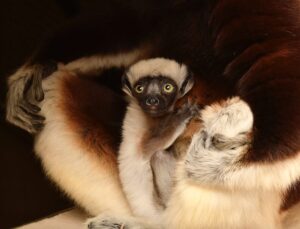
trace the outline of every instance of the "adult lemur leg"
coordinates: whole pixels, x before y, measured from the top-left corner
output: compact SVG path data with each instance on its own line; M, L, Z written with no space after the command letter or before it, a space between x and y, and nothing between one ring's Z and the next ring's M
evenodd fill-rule
M253 115L247 103L238 98L234 98L205 108L201 113L203 128L194 135L185 159L179 167L178 176L178 183L167 208L165 221L166 225L170 225L174 228L268 228L280 228L280 218L279 211L282 195L282 190L278 183L284 185L285 181L280 173L289 173L292 178L294 168L288 168L288 164L293 166L294 162L289 161L271 164L263 163L256 164L244 162L246 156L251 147Z
M186 174L190 179L199 181L201 184L218 185L231 188L245 188L249 189L256 188L266 190L274 190L281 191L285 190L294 182L298 180L300 172L300 167L298 166L300 159L300 155L296 154L293 158L288 158L281 161L269 162L257 162L248 160L248 156L252 149L252 135L253 115L251 110L247 103L237 97L208 107L201 114L204 126L203 130L195 135L185 163L186 167Z
M105 87L97 85L89 80L80 78L66 71L61 70L56 72L48 78L43 81L43 86L45 93L45 97L41 107L41 114L46 117L44 129L37 136L35 146L36 154L41 160L44 168L48 176L65 192L89 213L93 216L106 212L116 215L129 216L131 212L128 206L119 181L116 158L119 131L125 107L123 100L110 90ZM104 122L104 120L109 120L109 122Z

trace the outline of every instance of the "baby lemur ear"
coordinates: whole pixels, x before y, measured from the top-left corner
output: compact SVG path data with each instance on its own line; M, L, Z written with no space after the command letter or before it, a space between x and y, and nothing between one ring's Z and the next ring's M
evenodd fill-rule
M131 96L132 94L132 87L129 81L128 77L127 72L125 72L122 77L122 90L127 94Z
M194 77L192 72L188 69L188 72L186 77L181 86L179 91L180 93L179 92L179 97L183 97L186 93L190 91L194 84Z

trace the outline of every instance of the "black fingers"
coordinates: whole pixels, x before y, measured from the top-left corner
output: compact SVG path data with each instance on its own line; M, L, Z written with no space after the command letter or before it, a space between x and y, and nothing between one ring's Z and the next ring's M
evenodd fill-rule
M41 64L40 65L41 71L40 69L40 74L38 74L35 76L33 76L33 87L35 91L35 97L36 101L41 102L44 98L44 93L42 87L42 80L46 77L50 75L58 69L58 65L57 62L53 61L48 61Z
M36 106L31 104L29 105L24 105L24 103L20 104L20 106L21 112L25 112L23 113L26 114L29 118L29 116L34 120L43 122L45 119L46 118L42 116L37 114L39 112L40 108ZM35 108L31 108L32 105Z
M14 117L14 122L12 123L19 127L23 129L32 134L40 132L43 129L44 125L42 124L29 122L27 121L31 119L26 120L24 117L24 116L19 115Z
M26 84L23 93L23 98L20 98L20 100L18 105L20 109L18 111L18 115L22 120L26 119L27 121L27 125L32 125L33 132L37 132L38 131L42 128L45 118L37 113L41 112L41 108L37 104L42 101L44 98L44 93L42 89L42 78L40 74L33 74L26 82Z
M38 113L42 110L40 109L39 104L44 98L44 93L42 87L42 69L40 65L32 66L32 73L25 76L14 82L9 91L8 111L7 118L10 122L26 130L31 133L35 133L40 131L44 125L45 118Z
M37 102L41 102L44 98L44 94L42 88L42 80L41 69L39 68L35 68L35 72L33 72L31 76L28 76L28 78L25 83L24 91L23 92L23 96L25 99L34 103Z
M39 102L41 102L44 98L44 93L42 87L42 76L38 75L34 75L32 78L32 87L29 89L32 90L31 94L33 94L35 100Z
M41 108L36 105L30 103L26 100L22 100L19 104L20 108L30 114L35 114L41 111Z
M198 115L199 115L200 108L196 103L192 103L189 101L188 101L175 113L177 113L177 117L183 119L187 119L192 118Z
M87 225L88 229L129 229L129 227L127 225L120 223L111 222L107 220L102 220L104 221L97 223L99 222L91 222Z
M32 133L34 133L38 132L42 129L44 125L45 117L39 115L41 108L36 105L32 104L25 100L22 100L19 104L19 109L17 109L17 114L18 120L22 122L22 124L26 126L26 129Z
M24 91L24 97L28 100L36 102L40 102L43 101L44 97L44 93L42 87L42 80L46 77L50 75L58 69L58 66L56 62L52 61L49 61L38 64L33 67L34 71L26 83L26 85Z
M234 150L242 146L244 146L251 143L251 142L247 134L242 133L238 135L230 138L220 134L215 134L211 139L211 146L220 151L225 150Z

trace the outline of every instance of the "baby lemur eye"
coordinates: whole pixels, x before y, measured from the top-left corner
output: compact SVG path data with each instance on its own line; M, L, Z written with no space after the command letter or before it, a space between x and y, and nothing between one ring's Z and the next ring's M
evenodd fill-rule
M135 87L135 91L138 93L142 93L144 90L144 86L140 85L138 85Z
M163 89L166 93L170 93L174 90L174 86L172 84L168 83L164 85Z

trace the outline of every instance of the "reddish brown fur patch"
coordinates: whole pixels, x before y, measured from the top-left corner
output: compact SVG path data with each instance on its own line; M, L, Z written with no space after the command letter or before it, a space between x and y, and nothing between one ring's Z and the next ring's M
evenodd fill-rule
M63 100L61 102L69 127L77 136L78 143L89 152L98 155L98 158L111 165L116 168L116 154L120 141L120 134L122 121L125 109L125 103L121 97L107 87L101 85L97 85L94 81L82 78L72 75L68 77L65 77L62 83L62 96Z
M284 195L284 199L282 204L281 207L281 211L285 211L292 207L297 203L300 201L300 179L299 181L292 185L289 189Z
M203 79L201 79L201 76L196 75L195 78L195 83L193 87L190 92L182 98L176 102L176 107L180 107L181 106L189 100L198 104L200 107L205 105L209 105L223 98L231 95L231 91L230 86L225 83L227 82L223 82L213 81L213 82Z

